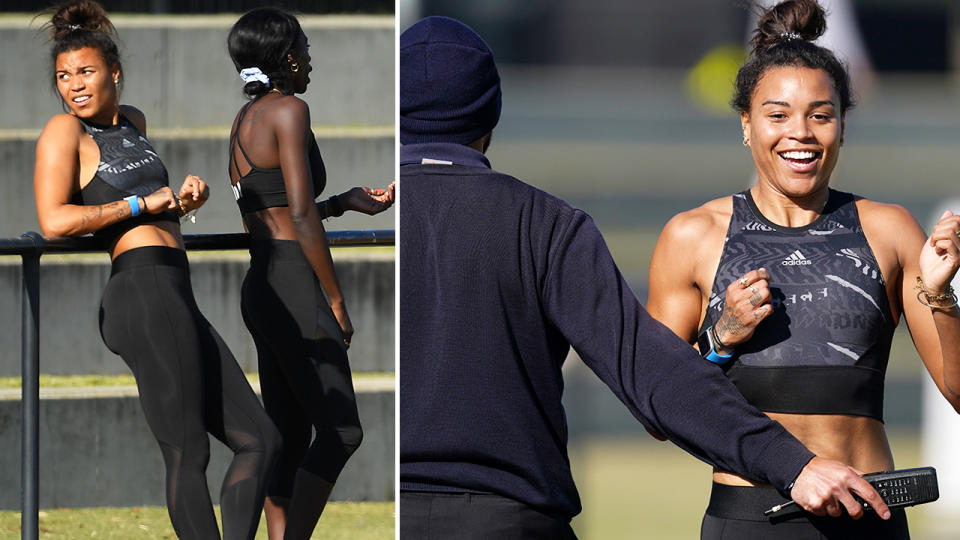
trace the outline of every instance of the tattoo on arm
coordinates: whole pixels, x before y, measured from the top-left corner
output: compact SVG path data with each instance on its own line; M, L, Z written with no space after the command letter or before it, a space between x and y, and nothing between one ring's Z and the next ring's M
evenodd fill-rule
M109 210L113 210L115 215L118 219L122 219L129 216L133 212L128 203L120 204L120 202L110 202L103 206Z
M741 322L732 312L727 306L725 306L720 318L716 324L716 328L717 335L721 335L724 333L734 336L739 336L745 333L747 329Z
M102 205L86 207L81 216L80 234L85 234L96 230L94 222L102 217L105 210L113 213L119 220L129 216L130 212L129 204L122 204L118 201Z
M102 206L92 206L85 209L81 215L81 221L80 234L84 234L90 232L90 221L98 219L102 216Z

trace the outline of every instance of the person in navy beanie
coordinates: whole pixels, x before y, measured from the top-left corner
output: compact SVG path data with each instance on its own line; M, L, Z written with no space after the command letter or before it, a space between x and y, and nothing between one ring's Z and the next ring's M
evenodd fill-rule
M501 112L501 84L491 48L467 26L450 18L428 16L400 35L400 151L402 203L400 209L400 538L405 539L575 539L570 520L582 510L568 461L561 367L571 346L648 431L670 440L702 461L771 485L819 516L840 505L863 514L850 489L868 501L881 516L890 513L876 492L849 467L814 455L779 425L747 403L719 368L647 314L621 275L591 217L565 202L494 169L484 155Z

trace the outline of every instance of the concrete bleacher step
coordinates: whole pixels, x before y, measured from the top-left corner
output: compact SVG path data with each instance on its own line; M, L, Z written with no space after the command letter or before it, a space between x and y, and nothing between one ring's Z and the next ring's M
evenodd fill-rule
M40 508L164 505L164 468L161 452L144 419L135 387L42 389L40 408ZM332 494L332 500L367 501L388 501L394 499L394 445L395 431L394 400L395 386L393 377L357 378L354 383L364 435L363 443L347 464ZM21 414L20 389L0 390L0 486L0 510L20 510L20 444ZM208 483L213 501L218 501L221 484L231 456L230 449L211 438L211 458L207 473Z
M81 255L46 255L41 258L40 286L40 369L42 373L70 375L91 374L129 374L127 366L104 346L100 337L98 317L100 296L110 272L108 256L100 254ZM352 369L356 372L393 372L395 368L395 284L394 253L391 247L377 248L339 248L332 250L341 287L356 331L349 354ZM240 288L250 259L245 251L233 252L189 253L193 289L201 310L230 348L244 372L257 372L256 350L241 317ZM9 299L8 308L0 310L0 343L6 344L0 351L0 376L20 376L20 257L0 257L0 297Z
M229 30L239 14L203 15L115 15L110 18L117 28L125 80L122 101L139 107L146 114L149 128L229 126L243 101L241 82L227 52L226 41ZM310 88L303 97L310 104L312 124L336 126L394 126L395 85L394 20L392 16L305 16L298 17L311 46L312 68ZM4 103L17 105L0 107L0 126L6 129L41 128L50 116L61 110L59 100L52 88L52 73L47 36L38 30L45 20L28 15L0 15L0 53L6 73L17 74L0 78L0 98Z

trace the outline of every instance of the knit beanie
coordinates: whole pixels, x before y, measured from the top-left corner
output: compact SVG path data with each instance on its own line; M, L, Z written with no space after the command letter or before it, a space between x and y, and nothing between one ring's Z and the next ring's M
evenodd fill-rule
M498 122L501 108L500 78L491 51L484 41L470 28L454 19L433 16L423 19L406 30L400 37L400 140L402 144L437 142L467 144L478 139L494 128Z

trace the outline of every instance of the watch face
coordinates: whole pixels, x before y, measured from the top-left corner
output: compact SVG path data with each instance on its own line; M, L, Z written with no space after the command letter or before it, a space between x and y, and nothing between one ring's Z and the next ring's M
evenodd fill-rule
M709 332L709 328L698 335L697 343L700 353L702 357L706 358L708 354L712 351L712 344L710 343Z

